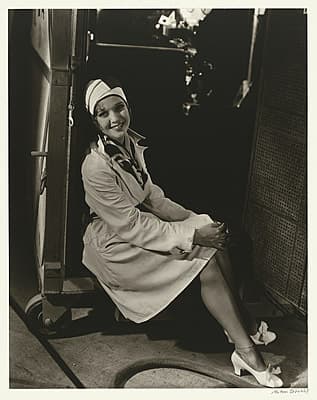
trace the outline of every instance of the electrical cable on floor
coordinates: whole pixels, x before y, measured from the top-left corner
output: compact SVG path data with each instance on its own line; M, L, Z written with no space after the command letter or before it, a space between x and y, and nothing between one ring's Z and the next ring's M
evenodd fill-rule
M208 366L209 367L181 359L153 358L151 359L145 359L134 362L118 371L110 383L109 388L124 388L126 383L135 375L146 370L164 368L169 368L185 370L215 379L224 383L227 384L227 387L253 388L259 387L259 385L250 383L246 381L241 381L241 378L234 376L236 375L225 376L220 367Z

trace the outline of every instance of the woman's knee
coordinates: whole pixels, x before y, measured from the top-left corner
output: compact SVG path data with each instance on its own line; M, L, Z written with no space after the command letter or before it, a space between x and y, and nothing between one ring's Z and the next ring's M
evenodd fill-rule
M215 257L213 257L207 264L200 274L200 281L202 285L210 285L218 283L219 281L223 279L219 266Z

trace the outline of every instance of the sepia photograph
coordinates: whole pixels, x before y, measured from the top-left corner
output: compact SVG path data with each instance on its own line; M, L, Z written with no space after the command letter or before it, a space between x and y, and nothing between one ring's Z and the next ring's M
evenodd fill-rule
M308 394L307 129L308 120L307 73L308 57L307 22L309 8L220 8L210 8L7 8L8 39L8 199L9 373L7 385L12 394L18 389L183 389L205 389L204 395L214 397L217 389L257 389L256 394Z

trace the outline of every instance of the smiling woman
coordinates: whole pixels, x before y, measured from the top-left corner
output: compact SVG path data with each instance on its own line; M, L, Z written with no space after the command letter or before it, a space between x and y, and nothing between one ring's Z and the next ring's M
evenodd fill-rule
M110 138L123 144L125 135L130 124L130 115L125 95L121 88L116 85L113 89L104 82L100 80L90 81L87 87L86 96L86 107L93 116L93 121L97 128L102 134L107 136Z
M119 99L115 96L111 96L100 100L96 107L95 114L95 120L97 125L102 133L107 136L111 139L116 140L122 144L123 144L125 135L129 126L130 120L129 112L126 105L124 101Z
M166 198L163 190L152 182L143 157L145 147L138 144L143 137L129 128L130 118L126 96L118 83L114 85L98 79L89 83L86 90L86 107L98 132L98 138L90 147L90 151L82 165L82 175L86 202L89 206L92 220L84 233L83 263L97 278L103 288L126 318L138 323L149 320L169 305L198 275L201 283L201 298L209 312L217 319L237 348L231 357L235 372L239 375L242 369L250 371L260 384L271 387L280 387L283 383L265 363L260 353L255 349L254 344L264 344L263 340L255 340L261 335L258 331L264 323L259 324L247 313L236 292L231 265L226 249L227 230L224 224L213 220L206 214L197 214ZM275 339L276 335L272 333L267 343Z

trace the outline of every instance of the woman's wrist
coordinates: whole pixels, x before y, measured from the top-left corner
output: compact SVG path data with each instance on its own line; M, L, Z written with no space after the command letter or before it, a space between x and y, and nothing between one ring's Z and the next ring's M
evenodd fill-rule
M193 237L193 245L195 245L199 244L198 241L199 233L197 229L195 229Z

